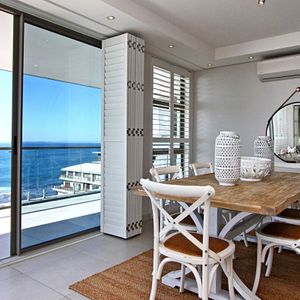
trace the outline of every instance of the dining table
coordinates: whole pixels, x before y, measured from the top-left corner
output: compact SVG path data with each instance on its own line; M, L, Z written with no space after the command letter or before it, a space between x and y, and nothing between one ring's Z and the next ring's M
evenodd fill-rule
M209 185L215 189L215 196L211 198L210 227L210 236L217 236L231 240L235 239L243 233L247 233L252 230L268 216L271 217L277 215L300 199L300 173L282 172L273 172L271 175L267 176L261 181L257 182L247 181L240 181L234 186L221 186L216 179L214 174L208 174L166 181L163 183L168 184L191 186L204 186ZM236 299L261 299L253 293L242 281L236 272L234 272L234 287L239 294ZM212 299L229 299L228 291L223 290L221 286L221 271L219 270L216 274L213 281L209 297ZM174 271L165 275L162 279L162 283L172 287L180 286L180 272ZM196 201L196 198L182 198L171 196L164 196L169 200L178 201L184 208ZM233 217L224 225L222 218L222 209L234 211ZM197 292L197 286L193 280L187 278L185 288L193 292ZM140 186L133 189L134 195L147 196L143 188ZM201 224L195 216L191 216L196 222L197 227L201 227ZM198 228L200 233L202 228ZM159 194L155 195L160 198Z

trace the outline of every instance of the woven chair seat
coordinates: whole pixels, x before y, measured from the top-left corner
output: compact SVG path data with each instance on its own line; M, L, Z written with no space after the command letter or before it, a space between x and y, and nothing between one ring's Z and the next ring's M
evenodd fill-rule
M290 224L286 223L276 222L272 222L261 228L260 232L263 234L270 236L287 239L296 240L300 239L300 226Z
M178 252L186 255L195 256L202 256L202 251L191 242L183 235L179 233L178 233L168 238L164 243L164 247L170 250ZM222 239L211 237L209 239L209 249L216 253L218 253L224 250L229 246L228 242ZM202 243L203 237L203 235L201 234L196 233L192 233L193 236Z
M300 220L300 209L287 209L285 210L278 215L278 217L284 217L284 218Z

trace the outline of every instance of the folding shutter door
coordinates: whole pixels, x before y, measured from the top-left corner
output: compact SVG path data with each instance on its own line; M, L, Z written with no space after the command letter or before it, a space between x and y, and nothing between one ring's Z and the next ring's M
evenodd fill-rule
M133 195L132 188L138 185L139 181L142 176L143 132L143 111L144 89L144 41L129 34L123 34L123 35L110 38L104 41L103 45L104 53L104 100L103 115L104 121L103 132L102 179L102 228L103 232L124 238L128 238L142 232L142 201L140 197Z

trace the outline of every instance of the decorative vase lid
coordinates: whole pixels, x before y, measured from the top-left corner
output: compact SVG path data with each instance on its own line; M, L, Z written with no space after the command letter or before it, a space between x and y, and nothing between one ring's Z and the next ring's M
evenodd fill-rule
M234 138L239 138L239 136L236 132L232 131L220 131L220 135L223 136Z

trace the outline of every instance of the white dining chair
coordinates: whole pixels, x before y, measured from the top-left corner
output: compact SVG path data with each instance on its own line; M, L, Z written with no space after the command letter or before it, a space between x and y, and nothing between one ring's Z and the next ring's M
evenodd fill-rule
M221 267L225 274L228 280L230 299L234 299L233 274L233 266L232 262L235 246L233 242L216 237L209 237L210 198L216 193L211 186L187 186L166 184L154 182L149 180L141 179L140 183L151 201L153 214L154 234L154 243L152 283L150 300L154 300L156 295L157 286L157 282L161 277L162 271L166 263L175 262L181 264L181 275L180 292L184 292L185 282L185 273L184 268L188 268L194 275L198 288L198 295L202 300L207 300L209 296L212 281L217 269ZM195 202L175 218L168 213L161 204L161 200L170 198L175 196L179 198L196 198ZM181 221L194 211L203 206L204 215L203 234L189 232L181 225ZM160 229L159 222L159 213L162 213L169 222L163 229ZM158 193L160 198L157 197Z
M272 217L272 221L286 223L300 226L300 209L292 208L288 208L279 214L279 215ZM269 277L271 272L274 252L274 247L269 250L268 256L266 260L266 264L267 268L265 274L266 277ZM279 246L278 253L282 253L282 246ZM290 206L293 207L295 206Z
M196 163L191 163L189 166L192 171L192 174L195 176L203 175L208 174L212 174L214 171L212 162L194 162ZM222 209L222 218L226 224L231 220L234 215L234 212L230 210L224 209ZM241 235L241 239L243 240L246 247L248 247L248 241L246 232L243 232Z
M179 179L183 178L183 172L181 166L173 165L169 166L157 167L153 166L149 171L152 176L153 180L157 182L161 182L167 180L172 180ZM196 213L195 212L192 216L188 216L183 220L182 221L182 225L186 227L187 230L192 231L196 231L202 228L202 219L200 215ZM161 228L166 224L164 223L168 223L168 219L167 221L161 213L160 216L160 224ZM180 203L180 211L182 211L182 207L186 208L188 206L184 203ZM179 213L175 212L174 211L173 215L175 218L178 214ZM161 203L164 207L166 201L165 201Z
M191 163L189 166L192 172L193 177L194 176L197 176L209 174L213 174L214 170L213 171L213 166L211 162L194 162L196 163Z
M211 162L203 162L205 163L198 162L194 162L196 163L191 163L189 166L192 171L192 174L195 176L206 174L214 173L213 172L213 166Z
M167 180L171 180L183 178L183 172L181 166L173 165L169 166L157 167L153 166L149 171L153 178L156 182L161 182Z
M296 225L300 225L300 209L297 209L290 208L286 209L278 215L273 217L272 218L273 221L275 221L292 224Z
M189 166L192 171L192 175L196 176L208 174L212 174L214 172L212 162L194 162L196 163L191 163ZM229 210L222 209L222 217L226 224L227 223L228 223L232 217L232 212Z
M268 272L266 276L270 276L273 260L274 247L285 247L289 249L294 250L296 254L300 255L300 226L286 223L278 222L269 222L262 225L256 230L257 242L257 260L256 273L253 287L252 292L256 293L258 288L261 274L261 265L265 262L266 256L269 250L268 265ZM262 244L266 244L264 248Z

